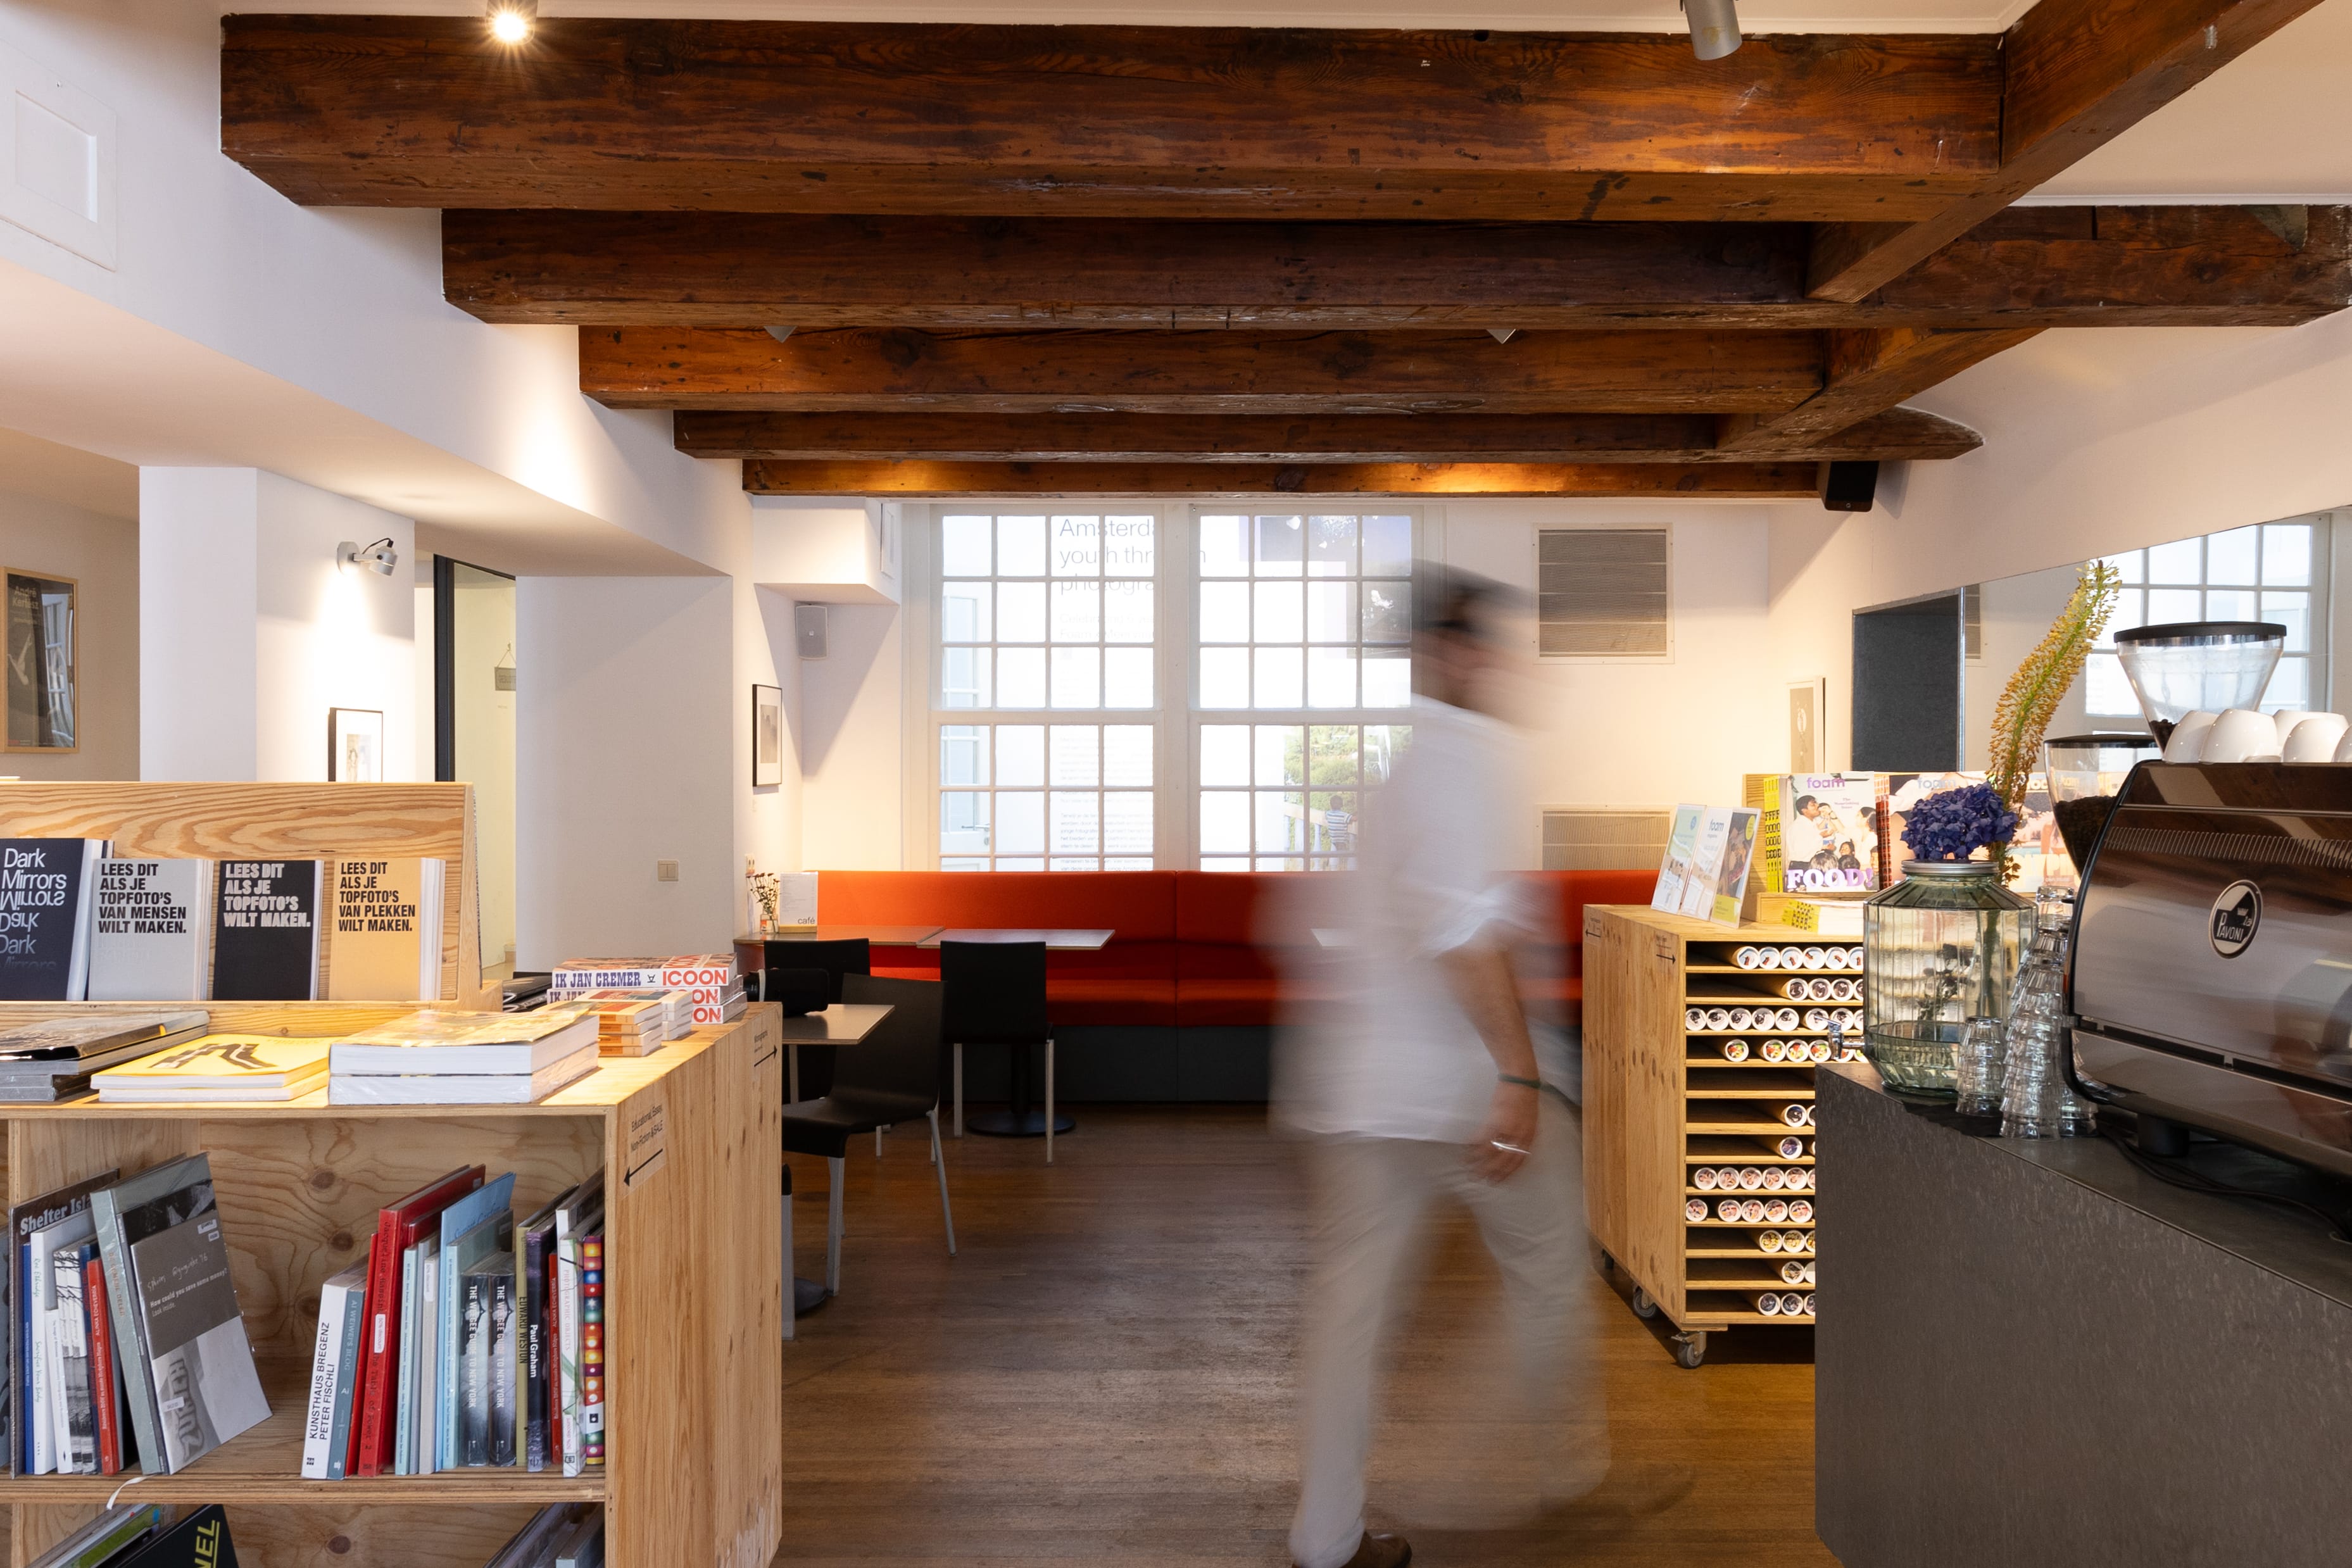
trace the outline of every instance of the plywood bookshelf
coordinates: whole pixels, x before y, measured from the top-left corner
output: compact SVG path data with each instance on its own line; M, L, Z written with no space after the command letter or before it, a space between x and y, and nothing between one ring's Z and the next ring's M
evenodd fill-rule
M1692 1030L1685 1022L1686 1008L1737 998L1762 1002L1757 983L1774 974L1738 968L1730 956L1741 945L1859 947L1858 941L1821 938L1780 925L1725 926L1630 906L1592 906L1586 911L1583 963L1584 1141L1586 1189L1594 1237L1612 1266L1623 1269L1634 1284L1637 1312L1663 1313L1675 1327L1677 1357L1688 1367L1700 1364L1708 1332L1743 1325L1811 1326L1811 1316L1767 1315L1754 1309L1755 1295L1813 1288L1783 1282L1778 1268L1790 1259L1814 1262L1813 1253L1765 1252L1757 1241L1759 1232L1814 1231L1809 1223L1686 1218L1686 1201L1723 1196L1694 1186L1690 1172L1699 1166L1811 1167L1813 1128L1788 1126L1771 1109L1814 1099L1814 1064L1721 1060L1720 1043L1730 1037L1819 1040L1822 1030ZM1776 1141L1793 1133L1806 1141L1802 1155L1782 1155ZM1858 977L1859 967L1823 972Z
M704 1028L641 1059L609 1059L587 1077L531 1106L330 1106L323 1092L288 1103L107 1106L94 1101L1 1107L0 1172L13 1203L117 1166L127 1174L184 1153L208 1153L239 1301L273 1410L271 1419L173 1477L0 1477L5 1562L23 1568L111 1498L225 1504L239 1561L252 1568L479 1568L538 1507L564 1500L602 1502L611 1568L767 1568L779 1544L782 1460L781 1032L774 1006L756 1003L736 1024ZM601 1167L607 1180L607 1455L604 1471L576 1478L506 1469L310 1483L299 1478L299 1428L322 1281L365 1251L379 1207L457 1166L515 1171L519 1216ZM0 837L106 837L119 854L263 860L425 856L446 861L439 1005L496 1008L497 989L482 985L473 795L467 784L0 783ZM328 1038L413 1011L417 1002L204 1002L215 1030ZM152 1011L157 1003L0 1003L0 1024L80 1013ZM322 994L332 966L332 931L322 928Z

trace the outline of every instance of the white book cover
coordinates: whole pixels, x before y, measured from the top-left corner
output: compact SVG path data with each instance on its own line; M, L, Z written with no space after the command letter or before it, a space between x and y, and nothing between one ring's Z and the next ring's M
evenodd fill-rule
M593 1007L551 1006L518 1014L420 1011L346 1036L331 1046L330 1070L337 1078L366 1074L401 1075L531 1074L573 1055L583 1044L593 1047L601 1026Z
M1677 805L1673 817L1668 842L1651 904L1654 910L1672 914L1679 910L1685 881L1706 808L1700 805L1686 803Z
M367 1271L365 1260L348 1267L329 1280L321 1290L313 1374L306 1413L300 1475L305 1479L329 1479L338 1390L343 1380L358 1375L359 1367L343 1365L347 1313L356 1310L365 1292Z
M599 1049L593 1033L584 1047L534 1073L330 1073L327 1102L331 1105L401 1104L531 1104L597 1068Z
M583 1474L585 1458L582 1417L581 1360L582 1349L579 1275L579 1237L562 1232L563 1215L558 1214L559 1233L555 1240L558 1286L558 1333L557 1377L550 1394L560 1402L562 1434L562 1470L567 1478Z
M415 1382L416 1418L414 1424L413 1454L415 1474L434 1474L439 1469L436 1435L439 1430L440 1338L441 1334L439 1247L439 1229L437 1225L427 1239L420 1240L418 1265L420 1271L418 1332L421 1346Z
M205 998L209 987L213 861L202 859L104 859L99 860L88 990L90 1000L192 1000Z
M31 1235L29 1241L32 1289L30 1302L32 1365L30 1369L35 1475L63 1470L58 1437L62 1403L55 1332L54 1253L60 1249L76 1247L95 1236L94 1215L86 1208Z

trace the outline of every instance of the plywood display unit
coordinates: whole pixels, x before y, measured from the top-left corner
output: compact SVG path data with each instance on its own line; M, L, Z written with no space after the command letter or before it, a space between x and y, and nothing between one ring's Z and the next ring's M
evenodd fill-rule
M1811 1326L1811 1316L1767 1315L1755 1309L1756 1295L1814 1289L1783 1282L1778 1270L1790 1258L1811 1262L1814 1254L1765 1252L1756 1239L1761 1231L1814 1230L1813 1223L1688 1220L1686 1200L1724 1196L1694 1187L1689 1173L1700 1166L1811 1167L1813 1129L1790 1127L1774 1113L1814 1099L1813 1065L1721 1059L1721 1034L1688 1030L1685 1014L1691 1005L1755 1005L1768 1000L1758 983L1781 972L1741 970L1730 955L1744 945L1860 946L1779 925L1724 926L1634 906L1591 906L1586 912L1583 939L1584 1161L1587 1198L1594 1237L1612 1265L1624 1270L1633 1283L1636 1312L1661 1312L1675 1325L1676 1355L1687 1367L1700 1364L1707 1332L1743 1325ZM1748 1039L1822 1039L1823 1030L1771 1028L1744 1031ZM1802 1136L1806 1152L1793 1158L1777 1151L1779 1138ZM1819 1203L1810 1189L1796 1196Z
M737 1024L703 1028L645 1058L617 1059L538 1104L513 1107L329 1106L322 1092L286 1104L11 1106L4 1148L12 1203L115 1166L128 1173L193 1151L209 1153L238 1297L274 1413L268 1421L174 1475L138 1479L124 1499L226 1505L239 1561L255 1568L480 1568L538 1507L568 1500L603 1502L612 1568L667 1568L678 1563L766 1568L779 1545L782 1452L780 1112L782 1091L777 1009L758 1003ZM453 1167L471 1163L516 1172L519 1217L600 1167L606 1173L608 1456L603 1471L576 1478L504 1468L314 1483L299 1478L301 1429L321 1282L364 1250L379 1207ZM10 1563L20 1568L87 1519L131 1477L53 1476L0 1479ZM305 1008L307 1033L328 1033L372 1020L383 1008L320 1003Z

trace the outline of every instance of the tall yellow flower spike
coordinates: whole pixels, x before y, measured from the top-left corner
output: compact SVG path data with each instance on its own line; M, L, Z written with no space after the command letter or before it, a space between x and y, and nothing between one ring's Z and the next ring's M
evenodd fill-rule
M2063 697L2081 673L2117 601L2120 578L2116 569L2096 560L2084 564L2070 600L2041 643L2021 664L2010 680L1997 706L1991 726L1989 781L2011 810L2021 810L2048 729ZM2000 879L2005 884L2017 870L2006 843L1994 847Z

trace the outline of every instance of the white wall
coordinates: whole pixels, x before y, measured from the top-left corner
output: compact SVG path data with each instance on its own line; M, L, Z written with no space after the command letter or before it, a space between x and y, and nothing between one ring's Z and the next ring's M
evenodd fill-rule
M77 749L72 752L13 752L0 757L0 773L37 779L127 779L139 778L139 530L135 520L106 515L49 497L0 490L0 567L77 580Z
M405 569L388 577L337 564L336 545L391 538L404 567L415 549L409 520L273 475L249 469L142 469L140 570L141 776L147 779L325 780L330 707L372 709L384 715L383 777L388 780L416 779L415 594Z
M904 799L904 617L898 606L829 605L829 653L826 660L800 662L802 708L794 742L803 768L802 861L810 869L900 869L906 862L902 809L929 814L929 803Z
M748 729L748 689L739 725L732 586L726 578L525 578L518 581L518 966L530 970L578 956L720 950L735 933L743 872L736 838L738 780L749 781L737 731ZM677 860L679 882L656 881L657 860Z

